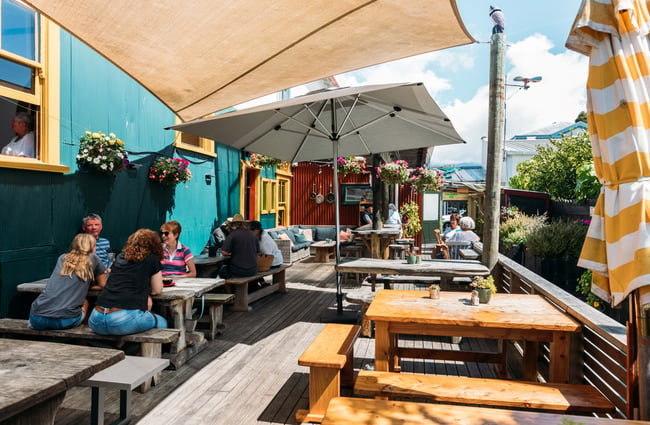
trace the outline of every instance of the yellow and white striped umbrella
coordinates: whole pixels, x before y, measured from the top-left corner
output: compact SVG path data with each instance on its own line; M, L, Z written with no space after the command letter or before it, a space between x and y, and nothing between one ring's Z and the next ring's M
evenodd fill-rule
M591 57L587 84L588 104L588 123L596 173L604 187L596 204L586 240L578 265L593 271L592 292L616 306L635 289L640 288L641 304L650 302L650 42L648 35L650 30L649 1L631 0L584 0L567 41L567 47Z

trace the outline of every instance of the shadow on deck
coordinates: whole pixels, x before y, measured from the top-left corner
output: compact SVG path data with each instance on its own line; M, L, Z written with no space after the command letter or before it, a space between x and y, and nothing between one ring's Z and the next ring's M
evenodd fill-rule
M161 384L145 394L133 392L132 405L133 423L162 425L167 424L295 424L295 410L308 408L308 368L299 366L297 359L322 328L321 319L336 312L335 279L333 264L313 264L313 258L308 258L287 270L288 293L274 294L252 304L252 311L245 313L223 311L226 328L208 347L177 370L164 370ZM491 365L448 361L417 360L405 359L401 364L404 372L480 377L497 377ZM68 392L56 419L55 425L90 423L90 388L76 387ZM458 350L497 351L496 341L465 338L458 344L452 344L449 338L421 337L400 337L400 345L415 347ZM359 338L355 346L355 370L371 367L374 361L374 339ZM117 419L119 411L119 391L107 391L106 399L107 423ZM173 403L176 412L173 416L157 417L154 407L162 403ZM359 306L345 304L344 309L357 310ZM508 370L514 376L520 375L517 370ZM351 396L351 390L346 390L343 395ZM150 412L146 420L141 419Z

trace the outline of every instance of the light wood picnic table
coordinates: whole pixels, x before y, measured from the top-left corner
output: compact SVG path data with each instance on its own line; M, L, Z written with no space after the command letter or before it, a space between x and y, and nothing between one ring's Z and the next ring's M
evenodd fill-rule
M67 390L123 359L125 354L119 350L88 347L47 342L6 339L0 339L0 374L2 385L2 394L0 398L0 424L28 424L32 425L53 424L57 411L63 400Z
M424 260L420 263L416 264L407 264L406 260L399 259L395 260L389 260L361 258L342 262L336 266L337 271L344 273L357 273L370 274L372 281L372 289L374 292L377 274L393 274L411 276L429 276L440 277L443 288L446 288L449 281L455 277L462 277L485 276L489 275L489 269L477 261L455 260Z
M230 260L230 256L216 255L218 256L211 257L207 254L202 254L194 257L194 261L197 273L197 277L201 277L208 278L216 276L222 266Z
M352 233L360 239L369 251L371 253L371 257L377 259L388 259L389 255L389 246L392 241L399 236L401 229L400 227L384 227L381 229L372 229L352 230Z
M192 311L194 300L204 294L220 286L224 285L225 281L220 278L174 278L175 286L164 287L162 293L151 297L155 305L162 307L169 319L169 326L180 330L180 337L172 346L170 354L170 361L174 367L178 367L206 346L206 341L202 333L193 331L197 321L192 318ZM33 282L19 284L16 289L20 292L28 292L39 293L43 291L47 283L47 278ZM89 296L98 296L101 290L89 290Z
M367 318L375 322L375 369L379 371L395 371L400 356L414 358L435 358L447 360L491 362L505 367L505 350L497 354L403 348L398 347L397 338L398 334L472 337L505 340L525 340L523 358L524 380L536 381L538 342L550 342L549 382L568 383L569 373L570 336L581 329L580 324L538 295L516 294L494 294L489 304L471 305L470 294L457 292L440 292L440 299L430 299L427 291L380 290L375 297L366 313Z

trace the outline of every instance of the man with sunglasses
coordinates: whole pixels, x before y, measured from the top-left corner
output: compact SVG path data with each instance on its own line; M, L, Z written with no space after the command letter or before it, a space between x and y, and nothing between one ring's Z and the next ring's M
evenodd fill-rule
M102 229L102 219L98 214L90 213L82 219L82 228L84 232L95 237L96 241L96 254L107 269L110 268L111 263L109 254L112 254L110 243L107 239L99 237L99 235Z

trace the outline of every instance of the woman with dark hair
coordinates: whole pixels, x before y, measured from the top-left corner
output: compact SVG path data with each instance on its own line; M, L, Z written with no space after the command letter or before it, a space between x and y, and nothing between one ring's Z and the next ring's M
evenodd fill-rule
M164 258L161 241L157 233L148 229L139 229L129 237L123 250L116 258L112 266L110 275L103 290L97 299L96 305L91 314L88 323L91 329L98 334L107 335L126 335L140 332L153 328L167 328L167 321L161 316L150 312L152 301L150 295L155 295L162 292L163 286L160 260Z

